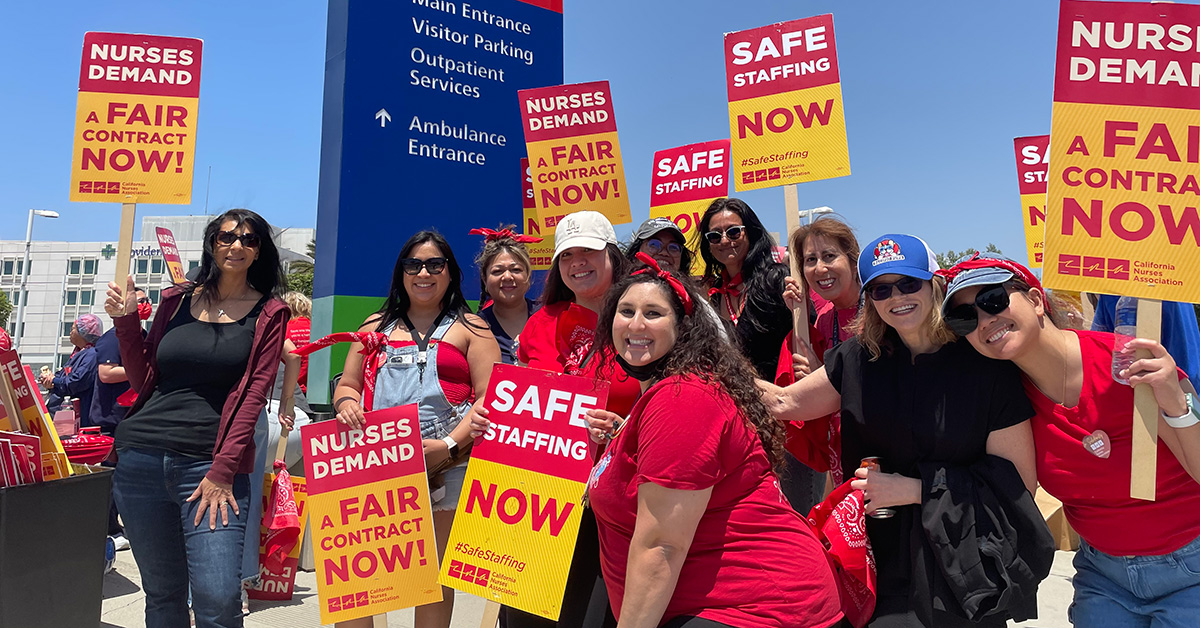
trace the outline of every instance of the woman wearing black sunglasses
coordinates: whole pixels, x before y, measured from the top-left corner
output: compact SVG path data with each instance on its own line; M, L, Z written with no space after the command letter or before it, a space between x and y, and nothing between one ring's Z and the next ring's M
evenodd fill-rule
M483 401L493 364L500 361L499 346L483 318L469 312L461 289L462 271L446 240L435 231L421 231L411 237L400 250L385 305L366 319L358 331L386 335L378 350L363 356L363 343L353 342L347 356L342 377L334 393L337 421L354 428L361 428L365 411L417 403L427 467L431 469L450 466L431 482L434 527L440 560L453 520L467 464L465 449L481 432L472 425L472 399ZM452 618L454 591L443 587L443 602L416 607L416 625L449 627ZM374 376L374 395L366 396L365 378ZM371 626L369 619L361 623L342 622L339 626Z
M230 210L207 225L197 280L164 290L157 316L144 340L132 278L124 289L110 282L104 309L114 320L123 367L139 397L115 432L119 460L114 478L115 496L141 575L147 597L146 626L188 626L188 590L196 626L242 627L240 568L250 509L250 473L255 465L254 431L281 358L289 310L277 295L283 280L279 257L266 220L248 209Z
M893 233L871 241L861 253L857 265L867 299L854 324L855 335L827 353L825 365L784 390L763 382L766 403L778 420L809 421L840 410L843 474L863 493L869 515L880 509L893 509L894 516L866 520L877 568L877 601L871 626L1006 626L1006 618L1036 610L1036 601L1028 590L1017 587L1005 605L984 616L969 596L985 597L979 590L961 599L952 585L953 565L979 565L983 558L963 542L960 556L954 554L955 543L935 544L928 539L947 534L944 520L960 520L965 513L947 509L947 504L980 503L968 470L985 461L996 466L995 481L1006 481L1004 495L1024 496L1024 503L1002 498L994 503L1000 507L1020 507L1021 520L1042 531L1045 537L1021 537L1021 558L1036 564L1032 586L1049 572L1050 538L1029 494L1034 487L1033 451L1029 420L1034 412L1020 392L1019 372L1003 363L986 360L965 343L958 343L941 318L944 285L934 255L922 239ZM860 468L860 459L878 457L881 469Z
M1200 408L1192 386L1165 348L1155 340L1139 339L1121 343L1126 351L1142 350L1148 353L1114 376L1129 380L1129 386L1115 381L1110 367L1118 339L1113 333L1062 329L1055 321L1039 281L1028 269L1012 260L978 257L959 263L947 272L950 280L945 316L948 323L984 356L1017 365L1023 373L1024 389L1037 412L1032 421L1038 481L1046 491L1063 502L1065 515L1083 541L1075 557L1074 598L1069 615L1076 626L1194 626L1200 602L1200 443ZM1149 385L1159 412L1154 501L1130 498L1133 429L1134 385Z

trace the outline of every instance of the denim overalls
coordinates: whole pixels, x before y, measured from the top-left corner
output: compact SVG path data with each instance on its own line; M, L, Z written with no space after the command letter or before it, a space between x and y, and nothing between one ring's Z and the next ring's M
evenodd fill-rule
M448 313L441 317L439 324L427 340L429 345L423 352L418 344L394 347L389 344L384 347L386 361L378 370L373 404L374 410L416 403L418 407L418 414L422 439L441 439L448 435L466 414L471 405L468 400L457 406L450 404L442 390L438 377L437 364L437 354L441 340L457 319L456 314ZM389 336L396 326L394 322L381 331Z

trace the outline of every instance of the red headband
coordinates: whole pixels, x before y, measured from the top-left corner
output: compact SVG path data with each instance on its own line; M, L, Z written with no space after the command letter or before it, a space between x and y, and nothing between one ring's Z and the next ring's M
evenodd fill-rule
M689 316L693 314L693 302L688 292L682 282L676 277L667 271L663 270L655 259L644 253L638 251L636 258L648 266L632 272L630 276L634 276L649 272L664 280L670 285L677 295L682 303L685 314Z
M518 234L509 229L494 230L486 228L476 228L469 231L471 235L485 235L485 242L489 242L502 239L511 239L518 243L525 244L539 243L543 241L543 238Z
M981 257L977 251L970 258L961 261L948 269L940 269L934 273L947 281L947 287L961 273L968 270L983 268L1001 268L1008 271L1031 287L1039 290L1045 297L1045 290L1038 279L1028 268L1014 261L1002 258L988 257ZM1048 299L1044 299L1047 312L1051 311Z

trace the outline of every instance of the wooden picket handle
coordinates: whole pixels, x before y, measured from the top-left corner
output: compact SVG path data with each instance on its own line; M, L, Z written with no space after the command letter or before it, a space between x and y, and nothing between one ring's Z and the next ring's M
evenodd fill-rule
M1152 501L1156 500L1156 481L1159 408L1150 384L1141 384L1134 388L1135 399L1132 432L1132 452L1130 498ZM1162 302L1158 300L1138 298L1136 337L1161 341ZM1137 359L1152 357L1148 351L1140 350Z
M497 601L487 600L483 612L480 628L496 628L499 618L499 614L501 606Z
M796 184L783 185L784 193L787 232L784 244L789 250L790 275L801 284L803 294L802 303L800 308L792 310L793 337L792 352L802 354L807 354L806 348L811 344L809 333L808 309L807 304L808 299L806 283L803 279L801 257L790 250L791 237L800 226L799 217L798 188Z
M132 251L133 236L136 208L136 202L127 202L122 204L122 210L116 263L115 282L124 296L124 290L126 289Z

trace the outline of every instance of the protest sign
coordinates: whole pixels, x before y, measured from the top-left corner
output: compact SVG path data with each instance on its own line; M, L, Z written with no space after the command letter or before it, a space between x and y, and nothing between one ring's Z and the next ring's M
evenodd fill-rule
M545 270L549 269L553 260L554 246L554 226L543 226L543 221L539 220L534 196L533 179L528 158L520 159L522 175L523 222L523 234L543 238L542 243L531 243L526 245L531 261L531 270Z
M1200 101L1195 96L1198 79L1200 6L1184 4L1160 4L1063 0L1060 10L1047 196L1044 284L1051 288L1180 301L1200 301L1200 264L1196 263L1200 239L1200 219L1196 201L1200 194L1200 128L1197 124Z
M607 81L594 82L520 90L518 94L533 184L535 204L543 226L554 227L562 216L584 209L602 212L614 225L632 222L610 89Z
M199 39L120 33L86 32L80 74L70 192L70 201L184 204L191 202L202 43Z
M444 585L550 619L558 618L581 518L581 500L592 465L591 449L584 412L592 408L603 408L608 396L608 382L499 363L493 369L485 402L490 412L491 427L475 442L438 581Z
M28 432L39 439L42 456L42 475L47 480L68 477L72 472L63 447L50 417L43 412L38 400L35 385L26 375L28 371L24 369L16 352L11 350L0 352L0 383L13 397L19 417L16 421L9 417L0 418L0 430L14 431L22 427Z
M170 274L171 282L175 284L180 284L186 281L181 259L174 236L169 229L162 227L156 227L156 235L160 246L160 250Z
M250 599L271 600L292 600L297 567L302 544L297 542L283 560L282 570L272 570L265 567L264 558L267 551L266 546L268 535L268 528L260 522L259 564L260 572L260 581L247 592ZM291 476L292 491L296 505L300 526L300 538L303 538L304 531L307 526L307 483L306 478ZM275 474L269 473L264 476L263 506L266 513L273 491Z
M1041 268L1043 263L1043 238L1045 229L1047 176L1049 155L1048 151L1049 135L1014 138L1019 190L1022 207L1021 213L1026 241L1029 268Z
M728 180L730 149L730 140L724 139L657 151L654 155L651 182L650 217L667 217L680 228L695 259L699 260L700 235L697 230L700 219L710 203L716 198L728 196L729 190ZM693 269L693 273L700 273L697 265Z
M438 564L427 481L416 404L368 412L362 430L352 430L333 420L302 426L310 521L317 570L321 623L327 624L440 601L443 593L436 582Z
M728 102L735 186L738 191L764 188L850 175L850 171L843 105L835 44L832 14L827 14L728 34L724 38Z

